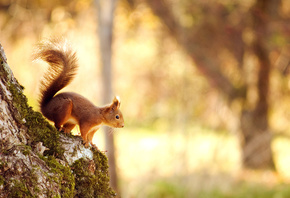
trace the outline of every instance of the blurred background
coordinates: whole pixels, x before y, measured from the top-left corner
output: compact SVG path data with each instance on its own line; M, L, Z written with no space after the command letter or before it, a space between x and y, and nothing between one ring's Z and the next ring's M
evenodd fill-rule
M103 105L102 56L100 30L100 10L110 15L113 21L112 32L112 94L121 96L121 107L125 120L125 128L115 130L108 135L114 136L117 180L117 190L123 198L167 197L172 198L205 197L290 197L290 71L289 67L290 59L290 0L246 0L242 1L230 0L106 0L112 2L113 12L106 12L104 8L105 0L0 0L0 41L5 51L10 66L19 83L25 87L24 91L34 109L38 111L39 82L48 65L32 62L31 56L34 47L40 40L54 36L62 36L68 39L77 52L80 68L74 81L63 90L76 92L86 97L97 105ZM106 151L104 133L98 130L94 140L100 150Z

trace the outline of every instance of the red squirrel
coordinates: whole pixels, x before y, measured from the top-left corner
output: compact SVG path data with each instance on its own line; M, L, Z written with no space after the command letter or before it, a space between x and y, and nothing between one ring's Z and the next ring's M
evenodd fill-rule
M70 133L73 128L77 125L79 125L81 134L86 147L91 143L95 132L103 125L106 125L111 127L120 128L124 127L124 123L123 116L120 110L120 99L117 97L114 98L112 103L103 107L97 107L86 98L76 93L70 92L57 93L71 82L76 74L78 67L76 54L64 40L60 39L51 39L39 44L37 50L32 57L35 59L41 59L49 64L48 70L40 84L40 96L39 103L42 114L48 119L54 122L55 127L60 131L64 131L66 133Z

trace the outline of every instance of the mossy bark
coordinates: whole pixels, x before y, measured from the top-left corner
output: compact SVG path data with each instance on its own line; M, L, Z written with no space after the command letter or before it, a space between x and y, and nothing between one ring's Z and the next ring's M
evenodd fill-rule
M1 63L0 68L0 197L107 197L116 197L115 192L109 187L108 164L106 156L104 154L92 147L85 148L80 137L76 137L69 135L65 135L59 132L44 119L41 113L34 111L27 103L27 99L23 93L23 88L14 77L7 63L3 49L0 44L0 59Z

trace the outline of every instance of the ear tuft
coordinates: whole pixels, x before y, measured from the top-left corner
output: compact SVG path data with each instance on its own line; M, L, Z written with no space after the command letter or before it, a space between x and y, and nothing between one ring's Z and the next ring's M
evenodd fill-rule
M118 101L120 104L120 97L119 96L115 96L114 99L114 101Z
M119 96L115 96L113 100L113 104L112 104L114 109L118 109L120 106L120 100Z

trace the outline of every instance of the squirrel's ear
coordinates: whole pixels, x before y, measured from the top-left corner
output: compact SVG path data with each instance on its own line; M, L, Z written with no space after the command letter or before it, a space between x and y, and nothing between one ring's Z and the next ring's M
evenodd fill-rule
M120 106L120 98L117 96L115 96L114 100L113 98L112 108L115 110L119 108Z

